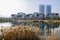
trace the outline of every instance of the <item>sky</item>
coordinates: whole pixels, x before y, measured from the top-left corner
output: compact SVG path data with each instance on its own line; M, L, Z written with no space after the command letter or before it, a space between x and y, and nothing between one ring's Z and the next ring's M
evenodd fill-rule
M39 12L39 5L42 4L47 5L51 5L52 7L52 14L53 12L56 13L60 13L60 0L0 0L0 17L10 17L12 13L13 14L17 14L19 12L23 12L27 14L35 12Z

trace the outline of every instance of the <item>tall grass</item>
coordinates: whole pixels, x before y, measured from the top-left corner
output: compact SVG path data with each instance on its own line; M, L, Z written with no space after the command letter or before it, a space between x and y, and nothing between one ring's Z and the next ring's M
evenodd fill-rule
M7 28L4 32L4 40L39 40L40 28L36 27L23 26L15 26L17 27L12 27L8 29Z

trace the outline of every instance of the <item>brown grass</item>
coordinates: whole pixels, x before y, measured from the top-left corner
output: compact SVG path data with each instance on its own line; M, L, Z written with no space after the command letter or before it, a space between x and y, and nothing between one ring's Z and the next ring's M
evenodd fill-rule
M39 38L38 37L40 33L40 29L38 27L34 27L24 26L15 26L17 27L12 27L8 29L6 29L8 30L4 32L4 39L7 40L39 40Z

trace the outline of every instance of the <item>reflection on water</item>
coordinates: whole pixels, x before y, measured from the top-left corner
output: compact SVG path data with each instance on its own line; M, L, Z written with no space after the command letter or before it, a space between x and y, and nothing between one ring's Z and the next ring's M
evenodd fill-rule
M46 23L42 22L40 23L20 23L20 25L23 25L28 26L26 25L31 26L35 26L40 27L43 31L46 26L46 30L50 29L49 28L53 29L57 29L60 30L59 24L51 23ZM0 23L0 28L1 26L5 27L9 26L10 28L12 25L12 23L10 22L6 22L8 23ZM17 24L18 24L18 23L17 22Z
M47 30L51 30L53 36L55 34L59 39L60 37L60 25L59 24L51 23L46 23L42 22L40 23L20 23L20 25L23 25L28 26L26 25L32 26L36 26L42 28L40 29L44 31ZM3 25L3 28L11 27L12 25L12 23L10 22L6 22L8 23L0 23L0 29ZM54 28L54 33L53 31Z
M15 23L14 25L20 25L29 26L33 26L40 27L43 31L46 26L47 31L49 28L54 29L59 27L59 24L53 23L46 23L42 22L38 23L34 23L28 22L29 23L24 22L26 23L16 23L18 24Z
M0 23L0 29L3 25L3 28L11 27L12 23L11 25L11 22L7 22L5 23Z

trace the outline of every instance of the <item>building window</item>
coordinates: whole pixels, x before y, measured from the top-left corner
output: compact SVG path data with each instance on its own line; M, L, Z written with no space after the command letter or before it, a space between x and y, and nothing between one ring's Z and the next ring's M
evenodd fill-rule
M17 17L22 17L22 15L18 15Z

